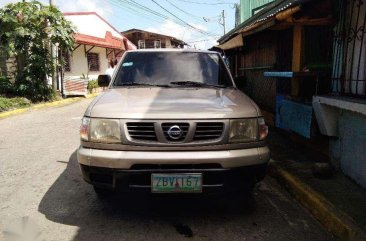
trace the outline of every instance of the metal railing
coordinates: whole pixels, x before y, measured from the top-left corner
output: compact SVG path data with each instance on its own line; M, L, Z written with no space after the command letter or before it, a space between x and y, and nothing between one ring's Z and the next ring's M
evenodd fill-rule
M365 42L366 24L366 0L339 0L337 4L337 8L336 12L338 16L338 23L335 28L335 33L333 55L332 92L345 95L355 96L361 98L366 98L366 46Z

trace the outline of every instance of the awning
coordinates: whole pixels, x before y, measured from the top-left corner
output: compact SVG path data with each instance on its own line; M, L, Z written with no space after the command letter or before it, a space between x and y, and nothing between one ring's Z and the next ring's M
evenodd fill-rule
M241 33L233 38L227 41L220 45L216 46L216 47L221 49L223 50L234 49L232 48L242 47L244 43L243 42L243 37Z
M124 39L115 37L109 32L107 32L105 38L101 38L93 36L77 33L76 32L74 36L77 44L83 44L93 46L98 46L98 47L114 49L125 50L125 46L124 45L123 40Z

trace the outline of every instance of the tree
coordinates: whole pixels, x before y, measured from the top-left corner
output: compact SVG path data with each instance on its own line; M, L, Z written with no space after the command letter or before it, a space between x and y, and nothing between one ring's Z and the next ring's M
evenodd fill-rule
M51 44L58 46L59 50L63 52L72 51L74 44L74 30L70 22L66 20L61 12L55 6L46 6L37 1L21 2L7 5L0 10L0 43L6 50L8 56L15 57L17 69L15 83L16 92L20 95L29 98L34 101L49 100L54 93L47 83L47 77L51 75L59 67L51 57Z

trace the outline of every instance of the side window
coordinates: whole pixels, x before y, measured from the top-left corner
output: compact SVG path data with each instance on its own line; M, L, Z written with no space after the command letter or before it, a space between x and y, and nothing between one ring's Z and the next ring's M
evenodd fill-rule
M154 43L154 48L161 48L161 40L155 40Z
M139 40L138 43L138 48L141 49L145 49L145 40Z
M88 53L87 55L87 59L89 71L100 71L100 67L99 54L97 53Z

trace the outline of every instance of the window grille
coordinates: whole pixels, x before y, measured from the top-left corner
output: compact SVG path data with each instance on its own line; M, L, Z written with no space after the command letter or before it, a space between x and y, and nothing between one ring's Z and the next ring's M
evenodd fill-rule
M89 70L90 71L100 71L100 67L99 54L97 53L88 53L87 55L87 59Z

